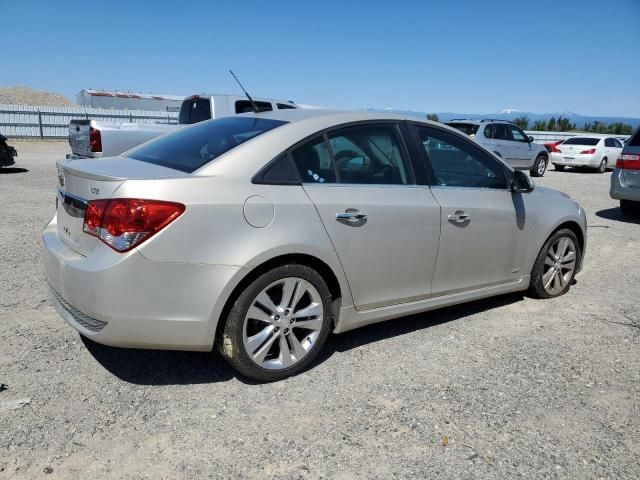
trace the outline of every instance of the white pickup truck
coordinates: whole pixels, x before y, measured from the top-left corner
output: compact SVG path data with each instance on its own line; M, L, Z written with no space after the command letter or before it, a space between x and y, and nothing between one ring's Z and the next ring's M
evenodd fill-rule
M199 94L185 98L182 104L177 125L163 124L140 124L125 122L115 123L90 120L71 120L69 127L69 142L72 152L66 158L90 158L116 156L151 139L193 123L253 111L251 103L246 97L231 95L217 95ZM270 99L254 98L258 111L269 111L279 109L295 109L300 107L293 102Z

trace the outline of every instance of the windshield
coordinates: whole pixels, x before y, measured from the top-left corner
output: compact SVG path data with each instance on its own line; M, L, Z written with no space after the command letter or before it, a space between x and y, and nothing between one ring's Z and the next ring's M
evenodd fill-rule
M227 117L200 123L160 137L122 155L133 159L191 173L237 146L263 133L287 123L283 121L248 117Z
M468 135L474 135L478 132L479 125L475 124L467 123L448 123L446 124Z
M601 139L599 138L576 137L572 137L564 141L562 145L575 145L590 146L594 146L598 144Z

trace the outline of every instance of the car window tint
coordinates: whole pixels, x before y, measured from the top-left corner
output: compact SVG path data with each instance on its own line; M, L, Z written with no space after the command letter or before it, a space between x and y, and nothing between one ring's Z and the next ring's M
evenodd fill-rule
M123 154L123 155L133 159L191 173L237 146L265 132L287 123L283 121L248 117L239 117L233 116L199 123L159 137Z
M271 163L259 180L260 183L277 184L299 184L298 174L289 155L287 154L283 154Z
M509 126L513 140L526 143L528 142L528 138L527 137L517 126L513 125L509 125Z
M192 124L211 119L211 102L209 98L202 98L197 96L186 99L182 104L179 115L179 124Z
M328 147L323 137L319 137L294 150L291 154L295 164L298 170L303 183L335 183L336 180L334 166L329 153Z
M396 125L381 125L377 124L345 128L333 132L328 136L340 183L363 184L395 184L402 185L411 183L407 160L404 153Z
M505 124L493 124L493 138L499 140L513 140L509 126Z
M484 130L484 134L485 138L490 138L488 139L494 138L494 132L493 125L487 125Z
M243 113L247 113L254 112L253 106L250 101L246 100L240 100L235 102L235 109L237 114ZM272 110L272 106L270 102L258 101L254 101L255 104L259 112L270 111Z
M293 105L289 104L277 103L277 108L280 109L296 109L297 107Z
M564 141L564 145L571 145L592 146L596 146L600 142L601 138L579 137L572 137Z
M614 147L612 139L608 138L606 139L605 140L605 147Z
M498 161L468 142L449 133L424 127L418 127L418 133L420 141L426 153L435 176L437 185L453 187L492 188L502 189L507 187L505 173L503 168Z
M472 136L476 134L479 128L479 124L463 123L458 123L454 122L452 123L447 123L447 125L452 127L468 135ZM485 128L485 136L487 136L487 131Z
M630 146L636 147L640 146L640 128L639 128L628 141L627 145Z
M622 142L618 139L613 139L614 143L614 147L619 148L623 148Z

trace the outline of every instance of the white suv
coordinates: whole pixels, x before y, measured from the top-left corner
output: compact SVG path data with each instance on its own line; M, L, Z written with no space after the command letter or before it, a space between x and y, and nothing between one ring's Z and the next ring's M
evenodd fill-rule
M469 135L485 148L493 152L505 160L508 164L517 169L529 170L533 177L542 177L546 170L549 159L548 153L544 146L534 143L532 137L528 136L516 125L508 121L488 119L477 121L478 120L454 119L446 124Z

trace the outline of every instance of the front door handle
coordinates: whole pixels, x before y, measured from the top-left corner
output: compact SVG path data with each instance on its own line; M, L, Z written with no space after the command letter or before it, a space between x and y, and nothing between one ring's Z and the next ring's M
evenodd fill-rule
M336 213L336 220L341 221L339 220L346 221L358 221L367 219L367 214L361 212L357 211L347 211L343 213Z
M464 223L470 220L470 216L463 211L457 211L453 214L448 214L448 219L450 222L459 223Z

